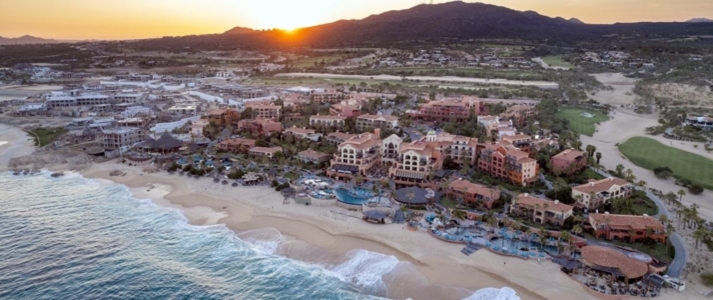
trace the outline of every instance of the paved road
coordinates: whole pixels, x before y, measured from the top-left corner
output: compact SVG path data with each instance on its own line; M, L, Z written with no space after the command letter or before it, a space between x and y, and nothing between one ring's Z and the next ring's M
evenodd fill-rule
M667 274L672 277L679 277L687 261L687 256L686 247L684 246L682 237L678 233L674 233L668 237L675 250L675 256L669 267ZM671 213L667 209L661 199L650 191L640 187L636 187L637 190L643 190L646 194L658 207L658 212L656 216L662 215L662 214L673 220ZM608 177L612 177L608 173L592 167L591 169L603 176Z

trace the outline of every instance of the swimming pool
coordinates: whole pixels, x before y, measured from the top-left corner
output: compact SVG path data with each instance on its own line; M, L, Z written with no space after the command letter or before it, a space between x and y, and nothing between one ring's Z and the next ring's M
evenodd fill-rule
M521 240L513 239L495 238L490 240L490 245L485 245L491 247L497 247L499 251L501 249L511 251L515 255L528 255L534 257L538 255L542 257L543 255L542 253L538 253L541 245L538 242L532 241ZM556 254L559 252L555 246L545 245L544 247L544 251L550 254Z
M366 203L367 201L375 196L375 193L369 190L361 188L355 188L349 189L341 187L334 191L337 197L337 200L341 202L353 205L360 205Z
M310 196L317 199L325 199L323 200L329 199L333 199L335 196L333 191L328 189L323 190L313 191L309 193Z

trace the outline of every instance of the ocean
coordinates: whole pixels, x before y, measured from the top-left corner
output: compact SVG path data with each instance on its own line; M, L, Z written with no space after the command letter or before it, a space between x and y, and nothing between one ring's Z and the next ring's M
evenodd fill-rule
M397 294L389 283L412 272L414 267L391 256L355 249L339 259L303 243L285 238L276 230L268 228L236 234L223 225L197 226L188 224L181 211L157 206L150 201L134 198L127 187L117 184L102 184L73 173L54 179L45 170L39 174L15 176L8 172L0 173L0 299L382 299ZM478 290L466 298L472 300L499 299L519 299L510 288L494 289Z

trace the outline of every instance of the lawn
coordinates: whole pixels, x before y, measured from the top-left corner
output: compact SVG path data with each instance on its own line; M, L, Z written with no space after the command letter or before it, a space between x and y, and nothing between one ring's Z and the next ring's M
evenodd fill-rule
M542 58L543 61L549 65L553 67L571 68L575 66L563 60L562 56L547 56Z
M48 127L46 128L42 127L29 130L28 131L33 139L36 146L40 146L41 147L52 143L57 140L68 131L66 128L60 127Z
M698 184L706 189L713 190L713 161L702 156L667 146L653 139L644 137L634 137L619 146L619 150L630 160L638 166L651 170L660 166L668 166L673 172L675 176L687 179Z
M338 55L334 55L320 56L301 59L294 62L293 66L298 68L307 67L313 67L315 62L319 63L323 61L326 63L328 63L341 60L346 56L340 54Z
M599 111L589 109L577 108L564 108L559 110L558 115L567 119L571 126L574 131L580 134L591 136L595 133L595 124L608 120L610 118ZM592 117L586 117L581 114L583 113L588 113L594 116Z

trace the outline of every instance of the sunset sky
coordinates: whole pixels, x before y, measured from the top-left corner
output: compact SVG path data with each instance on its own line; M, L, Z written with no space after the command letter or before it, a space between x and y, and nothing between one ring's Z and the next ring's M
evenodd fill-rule
M219 33L236 26L259 29L276 28L290 29L326 23L342 19L357 19L390 10L409 8L418 4L417 0L191 0L2 0L0 19L0 37L15 37L27 34L40 37L60 39L125 39L194 34ZM713 18L713 1L708 0L482 0L480 2L495 4L519 10L533 10L548 16L575 17L587 23L603 23L649 21L681 21L696 17ZM434 4L448 1L434 0Z

